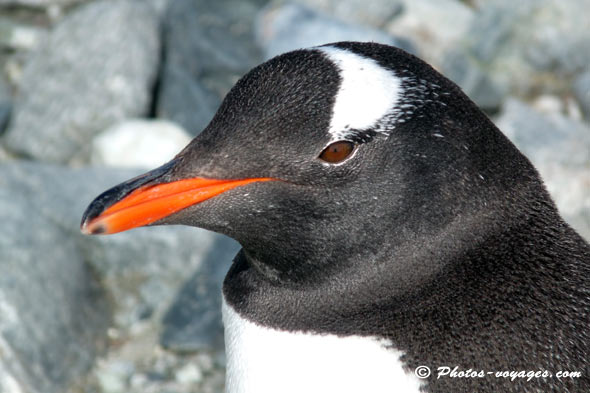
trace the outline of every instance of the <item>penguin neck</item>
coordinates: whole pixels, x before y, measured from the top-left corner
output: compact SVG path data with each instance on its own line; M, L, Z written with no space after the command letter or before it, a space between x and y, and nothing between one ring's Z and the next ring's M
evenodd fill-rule
M415 235L401 235L391 248L382 248L382 253L338 263L338 269L312 282L302 283L284 282L268 272L267 263L252 258L243 250L237 255L224 283L224 296L229 305L247 319L273 328L297 331L310 331L340 335L359 335L391 338L395 330L410 327L415 316L430 311L446 309L439 318L449 318L449 322L459 314L479 307L483 301L505 302L509 300L495 296L506 288L517 288L520 280L530 280L536 278L539 259L535 257L544 253L542 247L551 245L537 245L533 251L529 243L532 231L545 231L542 225L532 226L530 222L506 227L488 222L466 222L460 220L444 230L452 236L427 235L428 239ZM479 299L475 290L484 286L495 299ZM548 239L555 236L537 233L536 235ZM380 326L388 325L391 331L384 332Z

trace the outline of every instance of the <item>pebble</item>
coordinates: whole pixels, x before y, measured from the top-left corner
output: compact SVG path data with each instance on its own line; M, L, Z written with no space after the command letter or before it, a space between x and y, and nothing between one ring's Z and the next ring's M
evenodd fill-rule
M203 375L201 371L196 365L189 363L175 372L175 377L176 381L184 385L187 384L193 384L197 383L201 381L203 377Z
M177 154L191 141L192 137L180 127L174 123L164 120L147 120L137 119L135 120L127 120L111 127L97 135L92 141L92 148L90 160L92 164L118 167L147 168L152 169L169 161Z

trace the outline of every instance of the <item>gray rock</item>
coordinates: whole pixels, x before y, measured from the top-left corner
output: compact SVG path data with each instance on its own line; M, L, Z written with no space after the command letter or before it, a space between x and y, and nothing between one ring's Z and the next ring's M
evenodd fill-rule
M475 15L469 29L465 29L466 34L444 53L441 62L441 67L444 74L460 86L465 93L484 110L494 112L498 110L509 91L508 78L495 78L494 69L491 65L501 48L510 38L517 17L516 12L512 13L493 2ZM516 7L517 11L523 8Z
M10 87L6 82L2 76L0 76L0 134L1 136L4 132L8 123L12 110L12 96Z
M25 67L15 106L13 121L4 141L6 147L22 155L50 162L69 162L74 155L83 158L89 153L84 149L93 135L114 123L128 117L136 117L146 114L149 108L151 92L158 65L159 45L157 18L150 5L137 1L100 1L80 7L61 21Z
M473 55L478 61L486 63L492 62L505 45L509 45L518 23L521 18L525 18L531 3L526 1L510 5L505 1L491 1L480 9L473 19L465 38L469 42L475 43L470 46Z
M508 93L508 87L494 79L492 73L485 68L483 64L472 57L469 57L465 52L458 50L449 50L446 54L442 66L444 75L459 85L464 92L477 104L484 110L493 112L497 110L501 105Z
M57 6L61 7L65 6L69 6L89 0L0 0L0 6L16 6L27 7L44 8L48 8L53 6Z
M208 255L202 266L184 286L163 319L163 331L160 342L163 347L179 352L191 352L202 349L223 349L223 328L221 318L221 289L224 278L233 259L241 247L238 243L228 237L219 237L211 249L215 250Z
M97 350L96 343L103 343L106 327L110 325L109 334L118 347L123 345L126 349L118 355L101 360L104 367L96 369L97 385L118 383L110 377L118 373L120 361L131 362L127 374L134 373L142 367L157 368L163 352L154 351L162 318L188 277L196 270L216 271L224 266L205 267L203 261L216 259L209 256L221 235L194 228L182 227L161 227L143 228L112 236L90 237L79 234L79 223L83 210L94 197L112 185L136 175L138 171L107 168L84 168L76 169L30 162L17 161L0 165L0 217L6 225L0 240L0 263L7 273L0 278L0 387L16 385L24 392L61 392L91 366ZM216 366L215 381L209 382L205 375L199 385L218 385L218 377L222 371ZM154 337L144 346L146 331ZM179 364L179 360L170 359L169 364ZM109 348L109 353L117 353L118 348ZM132 391L148 391L139 388ZM215 278L222 275L222 269Z
M4 163L2 162L7 161L11 160L11 157L9 153L0 146L0 163Z
M141 342L136 343L128 342L113 349L105 359L101 359L88 381L84 385L83 392L124 393L162 393L166 392L183 393L223 393L224 379L224 362L222 352L210 352L200 351L196 353L178 355L172 352L161 350L150 331L147 337L143 337Z
M471 48L472 54L479 60L483 62L501 61L505 57L509 59L514 56L537 71L557 72L563 75L584 69L590 61L590 44L586 27L590 24L590 14L579 11L590 6L589 0L575 0L564 2L557 2L550 0L527 0L516 3L509 0L497 0L483 3L481 10L477 14L466 37L472 43Z
M161 82L161 89L158 101L157 113L158 117L171 120L181 125L193 136L198 134L209 124L221 102L221 97L217 94L203 86L203 82L197 79L199 78L180 66L168 64L163 71ZM170 59L167 63L173 62Z
M572 76L586 69L590 61L590 42L585 26L590 25L590 13L578 11L590 7L589 0L576 0L560 2L549 0L527 0L519 2L508 0L495 0L482 3L464 36L444 58L443 71L451 75L461 86L469 85L468 81L473 79L472 75L479 73L486 74L488 79L497 87L489 92L493 95L497 92L523 97L535 96L540 91L566 95L570 94L570 82ZM465 67L457 67L457 63L469 63L468 71L462 76ZM474 94L481 97L486 94Z
M117 361L111 361L95 373L102 391L107 393L114 392L124 392L126 387L126 382L134 372L134 366L131 362Z
M106 345L106 329L111 318L105 297L92 271L84 262L84 258L70 232L61 227L44 210L35 200L42 190L29 187L21 176L29 170L17 165L2 165L0 169L0 219L3 223L0 238L0 266L3 272L0 278L0 390L10 392L62 392L92 366L95 357ZM53 181L49 177L45 182Z
M454 0L402 0L402 13L385 25L385 31L396 36L411 40L416 46L421 57L437 68L441 66L445 53L460 44L474 17L474 11L462 1Z
M577 77L574 82L573 89L575 96L578 101L585 116L588 121L590 121L590 69Z
M147 318L156 320L162 316L187 278L187 272L192 272L200 266L218 235L204 230L180 226L142 228L111 236L84 236L79 233L80 219L85 208L95 197L108 188L137 175L144 170L124 170L108 168L91 168L69 169L57 166L26 164L9 165L13 172L10 178L19 178L34 198L36 207L76 241L78 253L90 264L114 302L114 323L117 328L129 329L134 324Z
M579 12L590 9L590 0L572 0L564 2L557 2L550 0L536 1L528 0L531 5L527 11L528 23L522 26L522 21L518 21L518 30L519 42L525 58L536 70L555 72L561 76L568 75L586 69L590 63L590 41L587 26L590 26L590 12ZM510 3L509 7L513 7L515 3Z
M376 28L382 28L389 22L403 12L404 8L404 4L403 0L374 0L369 2L365 0L297 0L296 2L329 15L331 15L341 20L349 23L358 24L369 26Z
M261 57L253 41L252 26L251 22L259 6L253 1L223 0L213 2L205 0L175 0L170 5L164 23L164 42L165 62L163 68L158 102L156 107L158 116L172 120L183 126L189 133L196 135L209 123L222 99L239 77L261 61Z
M218 235L198 228L180 227L169 227L141 228L130 232L96 238L85 238L82 247L84 255L100 276L107 290L115 300L114 319L114 326L124 332L129 332L137 325L143 322L158 323L186 280L187 276L201 266L203 261L211 251L212 244Z
M381 31L365 27L349 24L317 12L311 9L295 3L289 3L282 5L271 5L261 11L257 21L257 40L267 59L288 51L339 41L372 41L400 47L411 52L415 51L409 41L398 39Z
M163 18L171 4L174 0L143 0L148 2L156 12L159 16L161 18Z
M556 113L549 115L541 114L522 102L514 99L509 99L504 106L502 111L496 122L498 126L532 162L539 171L548 189L565 219L584 237L590 241L590 182L590 153L590 129L587 125Z
M462 37L456 41L453 47L447 49L442 58L441 68L444 74L460 86L466 94L478 104L482 109L493 112L498 110L508 93L509 89L506 78L495 78L494 71L490 64L503 46L509 39L518 17L517 11L522 12L522 7L515 7L516 11L512 12L501 7L496 2L492 2L470 18L470 25L465 26Z

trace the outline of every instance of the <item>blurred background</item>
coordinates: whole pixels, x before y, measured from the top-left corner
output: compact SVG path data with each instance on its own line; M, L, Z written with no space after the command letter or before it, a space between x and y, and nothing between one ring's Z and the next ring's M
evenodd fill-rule
M224 362L220 309L220 283L239 246L229 238L191 227L144 228L110 237L84 237L77 230L83 210L93 198L108 187L168 160L207 125L229 88L252 67L283 51L341 40L375 41L398 46L418 55L460 85L536 165L565 218L588 240L590 235L590 0L371 0L316 0L278 1L256 0L0 0L0 393L223 392Z

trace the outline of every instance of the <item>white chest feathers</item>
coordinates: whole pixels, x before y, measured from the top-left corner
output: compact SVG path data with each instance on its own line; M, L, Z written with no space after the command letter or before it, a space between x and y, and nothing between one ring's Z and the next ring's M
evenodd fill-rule
M274 330L257 325L243 318L223 301L223 315L227 363L226 380L226 393L324 393L328 392L349 393L365 392L370 393L419 393L420 381L411 373L406 373L399 359L401 352L386 348L383 342L370 338L357 336L343 337L332 335L320 335Z

